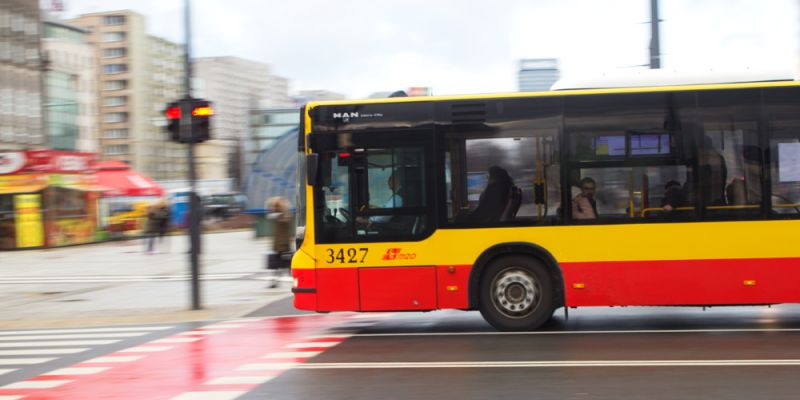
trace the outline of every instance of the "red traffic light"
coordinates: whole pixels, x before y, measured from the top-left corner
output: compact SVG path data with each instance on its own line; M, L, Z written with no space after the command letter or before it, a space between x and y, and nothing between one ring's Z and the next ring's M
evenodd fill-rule
M181 110L179 106L171 106L173 107L168 107L165 112L167 119L174 120L180 119L181 115Z

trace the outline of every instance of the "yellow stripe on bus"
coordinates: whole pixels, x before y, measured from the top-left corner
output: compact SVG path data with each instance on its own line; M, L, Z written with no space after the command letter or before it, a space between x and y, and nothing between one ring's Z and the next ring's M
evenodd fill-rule
M419 242L363 243L330 245L320 244L314 246L317 267L326 268L431 265L472 265L483 251L497 244L512 242L526 242L535 244L549 251L559 263L580 262L681 260L772 258L800 257L800 247L797 243L797 233L800 228L800 220L771 221L702 222L686 223L652 223L543 227L468 229L440 229L430 237ZM339 250L345 252L351 248L368 248L368 253L363 262L341 262L334 257L332 263L326 256L330 249L335 257ZM307 262L295 268L314 268ZM391 260L392 254L400 256Z

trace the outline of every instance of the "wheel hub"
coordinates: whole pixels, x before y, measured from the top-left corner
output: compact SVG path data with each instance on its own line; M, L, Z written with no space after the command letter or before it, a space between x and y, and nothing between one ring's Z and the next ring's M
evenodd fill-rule
M539 302L541 290L536 279L528 272L520 268L512 268L498 275L493 285L493 301L498 310L509 317L520 318L530 314Z

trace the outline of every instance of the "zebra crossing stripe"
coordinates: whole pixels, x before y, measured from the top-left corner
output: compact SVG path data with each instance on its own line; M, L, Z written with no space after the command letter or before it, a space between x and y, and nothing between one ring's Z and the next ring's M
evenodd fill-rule
M89 375L98 373L109 369L111 367L70 367L68 368L63 368L54 370L43 374L44 375Z
M29 365L43 363L51 361L57 358L0 358L0 365Z
M83 352L89 350L89 348L55 348L51 349L29 349L7 350L0 350L0 356L18 356L41 355L56 355L73 354Z
M19 340L48 340L71 339L91 339L114 338L126 338L142 336L147 334L150 332L122 332L118 333L100 333L78 334L64 334L42 335L16 336L10 336L0 337L0 342Z
M54 388L63 385L67 383L72 382L72 380L31 380L25 381L17 382L0 387L0 389L45 389Z
M0 331L0 336L24 335L53 334L86 333L99 333L106 332L110 333L117 332L124 332L147 331L146 332L164 330L174 328L173 326L143 326L141 327L127 327L105 328L85 328L63 329L39 330L28 330L6 331Z
M121 340L77 340L73 341L40 341L22 342L0 343L0 348L30 347L39 348L49 346L85 346L106 345L119 342Z

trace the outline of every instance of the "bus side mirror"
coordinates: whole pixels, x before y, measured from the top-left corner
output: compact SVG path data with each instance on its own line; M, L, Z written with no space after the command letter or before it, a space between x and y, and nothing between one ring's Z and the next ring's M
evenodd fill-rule
M308 185L312 186L316 186L317 182L319 167L319 155L315 153L306 155L306 163L307 181Z

